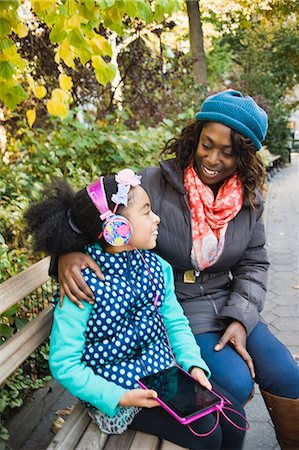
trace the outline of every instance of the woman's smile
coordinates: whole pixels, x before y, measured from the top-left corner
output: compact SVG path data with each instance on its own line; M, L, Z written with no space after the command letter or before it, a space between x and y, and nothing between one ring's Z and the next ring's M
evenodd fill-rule
M202 168L204 172L205 172L207 176L215 177L216 176L220 173L220 170L210 169L204 165L202 163Z
M201 133L195 155L195 162L198 174L204 184L213 185L224 183L224 180L235 174L237 167L237 160L232 148L231 129L223 124L212 122L207 122L203 128Z

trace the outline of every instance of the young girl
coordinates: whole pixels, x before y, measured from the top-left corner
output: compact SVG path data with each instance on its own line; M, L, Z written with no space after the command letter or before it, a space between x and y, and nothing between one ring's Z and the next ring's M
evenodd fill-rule
M158 234L159 217L153 213L148 196L140 185L140 176L135 175L133 171L125 169L115 176L102 177L91 185L75 194L66 182L60 181L51 185L45 193L46 199L30 207L25 216L29 230L33 235L36 250L44 251L50 254L60 254L83 248L101 266L106 282L100 281L88 267L83 270L83 274L95 297L94 305L86 304L84 309L79 309L65 296L62 306L56 305L50 344L50 367L54 377L73 394L86 404L92 417L103 431L110 433L122 433L127 427L154 434L183 446L195 449L222 448L239 449L242 445L244 433L222 418L214 432L205 437L198 437L158 405L156 391L139 389L137 380L146 375L158 372L173 365L175 361L201 384L210 389L210 371L200 355L200 350L175 295L172 270L170 265L149 250L155 247ZM200 434L207 432L215 423L215 417L210 414L193 423L193 430ZM234 404L236 410L243 412L241 406Z

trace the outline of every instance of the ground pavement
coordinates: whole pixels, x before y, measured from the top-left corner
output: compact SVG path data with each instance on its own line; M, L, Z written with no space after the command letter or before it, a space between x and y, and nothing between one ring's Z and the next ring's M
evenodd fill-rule
M262 315L275 335L283 341L293 354L299 355L299 243L298 234L299 214L299 154L292 154L292 164L282 169L272 177L269 183L264 216L267 234L267 247L271 264L270 268L267 301ZM279 450L272 423L257 387L255 395L246 407L246 411L251 427L246 436L243 450ZM55 416L55 411L73 404L74 400L69 394L65 393L54 406L51 412L40 425L22 448L27 449L44 449L53 436L50 428Z
M267 298L262 315L271 330L289 349L295 355L299 355L299 230L299 153L292 153L292 163L274 175L269 182L266 200L264 217L267 237L267 249L270 261L270 265ZM268 450L279 449L272 423L257 387L254 398L245 408L251 427L245 438L244 450Z

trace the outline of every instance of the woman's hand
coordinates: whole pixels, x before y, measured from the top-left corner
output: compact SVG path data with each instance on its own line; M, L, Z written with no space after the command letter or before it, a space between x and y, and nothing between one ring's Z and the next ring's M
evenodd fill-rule
M130 406L150 408L154 407L159 406L159 403L155 400L158 396L156 391L149 389L134 389L125 392L121 398L119 402L119 406L126 406L124 407Z
M94 297L93 293L85 281L81 271L87 267L94 271L98 278L104 281L104 277L97 263L90 256L80 252L72 252L60 256L58 262L58 280L60 284L60 307L62 304L64 295L67 295L70 300L80 308L84 310L84 306L80 300L83 300L89 303L94 303Z
M192 377L196 379L200 384L210 390L212 389L212 386L210 382L206 376L204 371L201 369L197 367L194 367L191 371L190 373Z
M219 351L223 349L227 343L232 344L235 349L245 361L249 368L252 378L255 379L255 372L253 362L251 357L246 349L246 341L247 335L245 327L241 323L237 321L233 321L226 329L219 341L214 348L215 351Z

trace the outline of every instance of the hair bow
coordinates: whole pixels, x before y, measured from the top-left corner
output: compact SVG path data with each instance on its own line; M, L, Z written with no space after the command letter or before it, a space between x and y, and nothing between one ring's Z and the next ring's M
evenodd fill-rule
M131 187L135 187L141 184L141 176L135 174L133 170L129 169L124 169L114 176L117 183L118 189L117 193L112 195L111 200L115 203L119 205L120 203L127 207L128 199L128 194Z
M124 169L119 172L119 173L115 175L115 179L117 183L127 185L132 187L136 187L136 186L141 184L141 177L134 173L134 171L130 169Z

